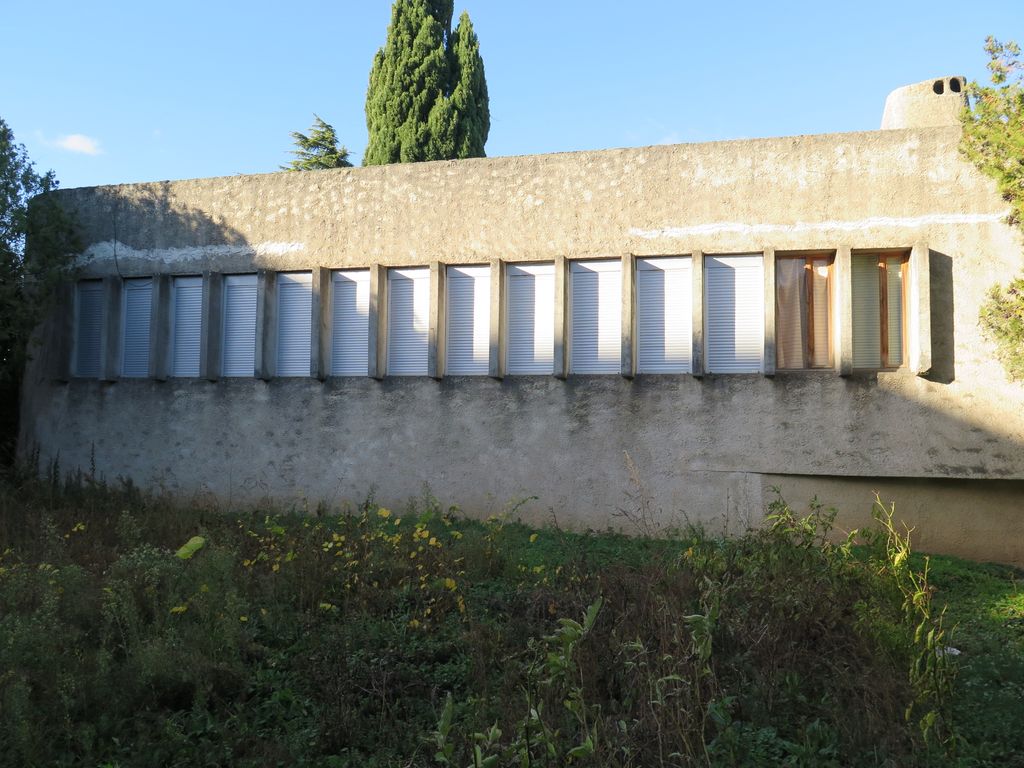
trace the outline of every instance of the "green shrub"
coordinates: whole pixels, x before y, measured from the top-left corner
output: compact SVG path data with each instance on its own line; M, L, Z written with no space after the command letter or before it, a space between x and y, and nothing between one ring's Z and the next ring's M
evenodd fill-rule
M981 327L986 335L996 343L998 356L1003 363L1011 379L1024 381L1024 277L1014 279L1006 286L999 285L991 288L987 300L981 307L980 316Z

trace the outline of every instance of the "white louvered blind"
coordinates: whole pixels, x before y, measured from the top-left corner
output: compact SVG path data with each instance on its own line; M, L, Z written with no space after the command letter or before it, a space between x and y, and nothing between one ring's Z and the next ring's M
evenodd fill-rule
M144 377L149 376L150 336L152 297L152 278L147 278L124 280L122 296L122 366L121 375L125 377Z
M506 368L509 375L553 374L554 304L554 264L541 264L507 265L507 329Z
M470 267L447 267L446 280L446 373L453 375L487 375L489 367L490 323L490 268L486 266Z
M254 377L257 295L257 277L254 273L246 275L229 275L224 278L223 345L223 354L222 375L226 377Z
M301 273L278 273L276 286L277 300L277 342L276 375L283 377L310 376L311 341L312 273Z
M897 367L903 364L903 285L901 266L904 259L899 257L887 257L886 262L887 283L888 351L888 366Z
M75 337L75 375L81 377L97 378L100 373L100 354L103 290L102 281L91 280L78 282L76 301L77 305Z
M571 322L570 329L571 373L619 373L621 369L621 262L617 260L597 261L574 261L570 267L571 301Z
M763 256L749 255L705 257L705 311L707 367L711 373L753 373L761 371L764 343L764 293Z
M639 373L691 373L692 323L692 263L689 257L668 257L666 258L638 259L636 263L636 318L638 343L637 368Z
M881 330L879 284L879 269L876 256L854 255L851 261L853 330L853 367L858 368L881 368L881 346L880 342Z
M332 277L332 341L331 376L366 376L368 372L368 345L369 293L370 283L368 270L334 271Z
M171 377L198 377L200 373L200 359L202 320L202 277L196 276L174 277L172 284L171 340Z
M389 269L388 274L388 356L387 374L392 375L427 375L429 300L429 268L413 268L409 269Z

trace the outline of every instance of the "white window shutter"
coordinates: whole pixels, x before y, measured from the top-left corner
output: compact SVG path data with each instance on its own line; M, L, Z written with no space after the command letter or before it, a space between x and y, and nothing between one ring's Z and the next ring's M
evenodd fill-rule
M307 272L300 273L278 273L276 282L277 304L277 346L276 375L283 377L298 377L310 375L311 361L311 338L312 274Z
M663 258L640 259L636 260L636 319L638 343L637 366L639 373L691 373L692 325L692 260L688 257L667 257Z
M570 267L571 300L570 340L572 373L619 373L621 369L621 282L621 260L602 260L598 261L573 261Z
M98 280L78 282L76 301L77 305L75 339L75 357L74 374L79 377L98 378L100 371L100 356L103 292L103 282Z
M245 275L229 275L224 278L223 345L223 355L222 374L226 377L254 377L257 295L257 277L254 273Z
M448 267L446 275L446 373L453 375L487 375L489 366L490 334L490 268L486 266L470 267Z
M332 329L331 376L366 376L368 372L368 335L370 280L369 270L348 270L332 272Z
M532 264L508 265L506 274L507 306L507 328L506 369L509 375L549 375L553 373L554 305L554 264Z
M172 283L171 340L171 377L198 377L200 373L200 360L202 321L202 301L203 279L199 276L175 277Z
M853 355L853 368L877 368L881 367L879 275L876 256L855 256L851 258L852 303L853 325L852 329Z
M151 313L152 307L152 278L147 278L124 280L122 295L122 366L121 375L125 377L143 378L148 376L149 372Z
M762 254L750 255L705 257L705 315L707 367L710 373L755 373L761 371L764 345L764 271Z
M413 268L409 269L389 269L388 276L388 357L387 374L392 375L427 375L430 268Z

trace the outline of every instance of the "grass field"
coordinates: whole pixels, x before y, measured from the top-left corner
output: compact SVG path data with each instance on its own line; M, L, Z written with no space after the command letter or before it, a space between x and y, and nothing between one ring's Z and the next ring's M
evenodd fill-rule
M383 509L371 499L356 509L208 509L78 478L57 484L9 476L0 486L0 765L166 766L349 766L1024 765L1024 603L1018 570L936 556L924 581L924 561L881 513L879 530L854 542L832 543L830 512L815 507L799 514L777 500L765 528L723 541L692 528L658 539L528 528L503 517L474 523L426 495L398 509Z

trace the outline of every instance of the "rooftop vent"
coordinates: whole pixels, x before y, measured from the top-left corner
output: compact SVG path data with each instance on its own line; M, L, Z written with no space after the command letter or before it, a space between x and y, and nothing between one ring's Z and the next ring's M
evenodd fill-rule
M921 82L896 89L889 94L886 100L881 125L882 130L891 129L916 128L959 125L961 111L967 106L966 85L966 78L954 76Z

